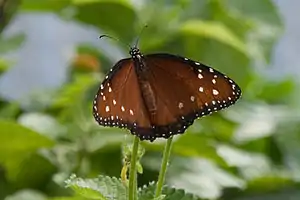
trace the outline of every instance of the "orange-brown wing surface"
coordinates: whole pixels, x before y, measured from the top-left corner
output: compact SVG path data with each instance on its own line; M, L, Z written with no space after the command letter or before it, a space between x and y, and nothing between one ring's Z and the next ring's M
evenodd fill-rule
M126 128L130 130L132 134L136 134L142 139L147 139L152 140L152 131L150 122L148 117L148 113L144 104L142 97L133 63L131 59L123 59L116 64L111 71L106 77L100 87L94 100L93 106L93 110L94 116L96 120L100 125L107 126L114 126L122 128Z
M157 101L157 113L155 117L151 119L151 123L155 128L155 132L158 137L165 137L167 138L174 134L183 133L187 127L191 125L196 118L212 113L210 112L218 111L235 103L242 93L238 85L230 78L214 69L197 62L177 56L166 54L152 54L145 56L145 62L150 69L149 81L155 93Z

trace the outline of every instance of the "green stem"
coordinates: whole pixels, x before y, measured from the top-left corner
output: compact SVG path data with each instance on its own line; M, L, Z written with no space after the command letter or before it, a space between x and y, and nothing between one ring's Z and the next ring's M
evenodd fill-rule
M164 150L162 163L161 167L157 184L156 188L155 197L156 198L160 196L162 192L162 188L164 183L167 167L171 152L171 146L173 137L170 137L167 141L166 145Z
M134 139L134 141L132 149L130 168L129 181L129 193L128 199L131 200L135 200L136 194L137 193L135 183L136 185L136 181L135 180L137 175L136 174L136 167L137 157L139 142L139 138L135 136Z

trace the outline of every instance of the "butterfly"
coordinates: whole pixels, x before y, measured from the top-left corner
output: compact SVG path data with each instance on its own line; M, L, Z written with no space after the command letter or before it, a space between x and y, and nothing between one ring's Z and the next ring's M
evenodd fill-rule
M128 129L142 140L148 140L153 141L159 137L168 138L176 134L182 134L189 126L193 124L194 120L201 117L228 107L236 102L241 97L241 89L233 80L216 70L199 62L194 61L184 57L165 53L143 55L136 46L131 48L129 53L132 57L123 59L117 62L107 75L100 86L93 102L93 115L96 121L101 125Z

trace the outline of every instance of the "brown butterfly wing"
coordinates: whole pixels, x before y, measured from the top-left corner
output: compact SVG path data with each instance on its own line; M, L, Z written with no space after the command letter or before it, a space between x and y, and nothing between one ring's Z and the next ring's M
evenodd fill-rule
M96 120L100 125L113 127L114 126L121 128L125 128L129 129L132 133L138 135L143 139L149 139L153 138L152 133L148 130L152 130L150 122L148 117L148 113L145 107L142 97L133 63L131 59L123 59L116 64L111 71L106 77L99 89L95 98L93 106L93 110L94 116Z
M220 110L234 104L241 94L241 91L238 85L231 79L216 70L197 62L177 56L166 54L154 54L145 56L145 62L150 69L149 81L153 88L157 99L157 114L155 118L151 119L151 123L156 127L155 133L161 137L168 137L175 134L184 132L193 122L197 118L211 113L211 112Z

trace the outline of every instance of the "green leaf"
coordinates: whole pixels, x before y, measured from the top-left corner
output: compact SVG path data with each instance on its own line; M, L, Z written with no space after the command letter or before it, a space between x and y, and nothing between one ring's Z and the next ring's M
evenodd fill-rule
M0 119L4 119L8 120L6 119L14 120L21 111L20 105L16 103L5 103L4 105L0 107Z
M271 192L251 193L244 192L244 193L240 191L230 191L232 192L223 196L225 197L222 197L222 200L282 200L286 199L291 200L298 200L300 197L300 192L298 188L300 186L295 185L294 187L288 188L284 188L278 191Z
M19 199L26 200L46 200L46 196L39 192L32 190L21 190L5 198L5 200L21 200Z
M7 174L7 179L14 183L16 187L26 187L24 186L38 187L42 183L49 179L54 172L55 168L50 162L40 155L35 153L38 149L43 148L48 148L54 145L54 142L46 137L38 133L24 127L16 123L4 120L0 120L0 163L5 167ZM35 176L37 172L40 176ZM31 176L30 180L28 180L28 176Z
M255 0L247 1L243 2L238 0L223 0L218 2L223 5L223 13L229 16L236 21L236 25L239 24L248 24L248 28L249 28L244 36L247 40L247 45L251 53L255 58L264 61L270 62L274 46L276 42L281 35L283 31L283 27L279 12L277 8L274 3L270 0ZM223 21L224 17L220 16L219 20Z
M69 187L73 190L78 194L84 197L92 199L98 199L102 200L111 199L122 200L126 200L127 196L127 189L123 184L120 179L114 178L116 177L111 178L107 176L99 176L98 178L92 179L86 179L78 178L74 175L73 175L66 181L67 187Z
M187 193L182 189L178 189L165 187L163 191L163 195L164 194L167 196L163 199L166 200L198 200L201 199L192 194L188 193Z
M25 11L35 11L39 12L50 11L59 11L65 8L70 5L71 0L42 0L38 1L34 0L22 0L21 6L20 8Z
M270 0L254 0L242 2L238 0L222 0L223 4L227 6L225 8L230 9L231 13L234 9L235 13L237 13L241 14L243 16L254 19L261 22L275 26L280 26L282 25L282 21L279 14L279 11L275 4Z
M289 100L288 99L287 97L289 97L294 90L296 86L294 80L290 78L285 79L287 80L283 80L279 82L271 81L265 82L260 88L262 89L258 90L258 96L257 98L264 100L272 104L279 103L284 103Z
M141 188L139 188L138 199L141 200L150 200L148 199L155 200L199 200L201 199L192 194L188 193L187 193L182 189L171 188L166 186L163 189L163 193L160 197L154 198L156 186L157 185L153 182L151 182L147 187L146 185Z
M107 32L111 32L120 40L125 42L129 42L136 36L134 27L135 23L137 17L132 5L125 1L120 1L96 0L92 1L80 0L73 0L73 3L77 10L76 14L75 14L74 18L79 21L91 25L93 25Z
M91 75L93 74L90 74L86 75L80 75L73 77L73 81L69 83L64 86L57 95L53 102L52 106L56 108L64 108L70 106L74 107L74 102L78 103L78 101L82 101L84 97L84 96L89 88L98 81L97 78L99 78Z
M0 53L8 53L10 51L17 49L23 43L25 39L25 35L21 33L19 34L18 34L11 36L8 38L1 37L0 40Z
M58 138L62 136L65 128L60 124L58 122L54 117L41 113L34 112L30 112L24 114L20 116L18 120L20 124L38 132L52 139Z
M8 25L11 20L15 15L17 13L20 2L20 0L8 1L1 0L0 3L0 34L5 29L6 25Z
M86 139L89 145L86 147L88 152L94 152L99 151L99 150L108 148L113 147L119 148L120 146L124 141L125 135L126 134L125 132L120 130L121 129L113 128L103 127L96 125L95 130L93 130L93 135Z
M0 75L1 75L9 69L9 63L5 60L1 58L0 59Z
M156 187L156 183L154 182L150 182L149 185L144 185L143 187L139 188L138 193L138 199L141 200L145 200L154 199L155 191Z
M246 55L248 55L247 50L245 43L241 40L229 29L224 24L217 22L212 21L190 20L191 21L187 21L182 25L181 29L182 33L190 35L194 35L207 38L213 39L223 43L232 47Z
M40 188L44 184L51 181L51 178L56 171L56 167L47 159L41 155L33 153L25 156L14 157L10 159L5 162L6 174L8 180L13 183L15 187L20 188Z
M186 133L178 137L178 139L173 142L172 152L174 155L194 157L203 157L214 161L221 165L226 166L226 164L223 159L219 156L213 144L213 141L209 138L199 134ZM162 151L164 147L164 146L158 143L143 143L146 148L146 149L156 151Z
M87 198L81 197L56 197L54 198L50 198L46 200L89 200Z
M137 163L136 167L137 171L139 174L143 174L143 168L140 162L141 161L137 161Z
M34 152L40 148L48 148L54 145L54 142L48 138L40 134L22 126L14 122L4 120L0 120L0 160L11 159L11 156L25 155L23 154Z
M261 177L256 178L249 181L247 191L263 192L267 192L276 191L280 189L285 187L292 186L296 183L288 177L278 174L276 176L276 173L273 173L269 175L266 174Z

